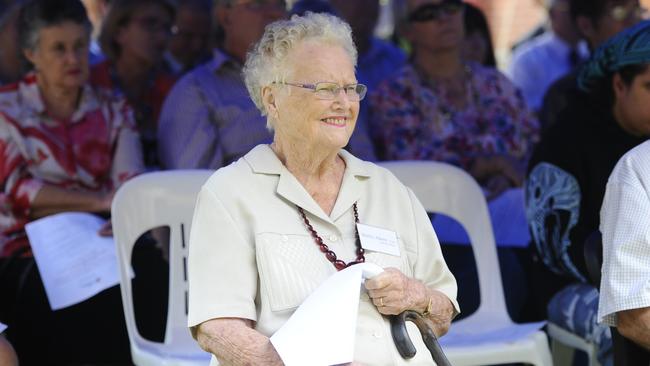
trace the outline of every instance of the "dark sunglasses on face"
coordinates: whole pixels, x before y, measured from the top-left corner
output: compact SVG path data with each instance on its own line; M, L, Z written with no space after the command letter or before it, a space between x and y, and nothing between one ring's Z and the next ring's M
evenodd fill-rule
M464 5L462 0L443 0L442 2L435 4L436 3L423 4L412 11L408 16L408 22L425 22L439 19L444 15L451 15L457 13L463 9Z

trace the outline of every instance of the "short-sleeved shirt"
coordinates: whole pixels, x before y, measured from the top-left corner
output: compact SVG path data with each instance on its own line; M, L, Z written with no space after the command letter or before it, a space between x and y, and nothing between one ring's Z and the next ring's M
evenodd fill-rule
M412 192L398 181L390 172L371 163L365 162L342 150L339 154L347 164L338 198L330 215L326 214L298 181L283 165L268 145L260 145L235 163L219 170L210 178L200 191L191 228L189 266L189 304L188 325L192 327L214 318L234 317L254 320L256 330L269 337L284 324L297 308L323 281L337 271L321 252L303 223L296 206L302 207L308 219L325 243L346 263L355 259L355 222L352 206L356 202L361 223L396 231L399 239L400 256L366 251L365 260L383 267L394 267L445 294L459 311L456 300L456 283L443 258L437 238L425 211ZM406 363L398 353L391 337L389 325L366 295L361 297L355 347L355 360L368 365L398 365ZM431 364L430 355L420 339L414 339L418 354L409 364Z
M406 65L370 95L370 109L367 123L380 160L429 160L446 162L468 169L474 157L499 154L520 158L526 157L538 137L538 124L532 113L526 106L520 94L511 82L495 69L482 66L476 63L467 63L465 68L466 74L467 105L461 108L454 107L444 87L431 84L423 79L413 66Z
M603 259L598 316L599 321L611 326L617 326L616 312L625 310L650 307L650 142L645 142L624 155L617 164L608 181L602 208L600 228L603 235Z
M143 167L139 138L135 127L131 110L122 99L114 99L109 91L84 85L79 104L69 121L52 118L47 112L34 74L30 74L19 82L0 88L0 180L2 187L0 194L0 256L7 256L22 248L28 248L28 241L23 228L29 220L32 202L43 185L47 184L69 189L97 192L111 192L126 180L142 171Z

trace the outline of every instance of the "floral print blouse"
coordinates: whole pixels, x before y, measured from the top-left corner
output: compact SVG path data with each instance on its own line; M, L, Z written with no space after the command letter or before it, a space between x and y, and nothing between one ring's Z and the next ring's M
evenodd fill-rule
M132 113L123 100L113 99L108 91L95 89L88 85L84 86L78 107L69 120L58 120L49 116L41 97L34 73L16 83L0 88L0 180L2 187L0 194L0 258L30 246L23 228L28 221L32 202L43 185L47 184L69 189L100 192L111 192L126 180L142 171L143 167L139 136L135 128Z
M466 75L466 104L461 108L454 107L444 86L427 83L412 65L406 65L378 87L370 96L370 111L368 123L380 160L431 160L445 162L469 169L474 157L501 154L522 159L527 158L533 145L538 139L538 123L533 114L526 106L521 94L507 78L495 69L482 66L476 63L467 63L465 67Z

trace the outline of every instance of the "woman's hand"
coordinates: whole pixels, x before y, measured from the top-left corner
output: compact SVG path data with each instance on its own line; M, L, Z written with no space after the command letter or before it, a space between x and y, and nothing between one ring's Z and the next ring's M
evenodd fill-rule
M371 299L381 314L386 315L395 315L407 310L413 310L422 314L429 310L427 317L431 322L434 333L439 337L446 333L456 312L452 303L446 295L439 291L427 288L422 282L405 276L402 272L394 268L386 268L382 273L366 281L365 286Z
M103 237L108 237L113 236L112 225L112 220L108 219L101 227L98 232L99 235Z
M426 288L423 283L405 276L402 272L394 268L387 268L384 272L372 278L365 281L365 286L368 291L369 296L381 314L388 315L395 315L407 310L415 310L421 312L426 309L428 302L426 299Z
M524 176L524 167L514 159L501 155L493 156L482 156L475 158L474 162L469 172L476 180L488 190L488 200L497 197L506 190L513 187L518 187L523 184Z

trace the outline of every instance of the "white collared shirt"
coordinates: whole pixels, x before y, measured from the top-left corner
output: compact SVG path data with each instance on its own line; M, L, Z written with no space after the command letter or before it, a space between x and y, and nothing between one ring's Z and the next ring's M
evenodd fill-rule
M343 150L339 153L347 165L338 197L331 214L327 215L292 174L283 165L268 145L259 145L237 162L216 172L206 183L199 194L190 236L189 279L190 287L188 325L192 327L211 319L227 317L250 319L256 322L256 330L269 337L283 325L305 298L336 270L320 251L304 225L296 206L302 207L311 224L329 247L346 263L355 259L355 227L352 206L356 201L361 223L396 231L398 236L401 256L366 251L366 260L382 267L396 267L408 276L418 279L447 295L458 312L456 299L457 285L443 259L437 238L425 211L412 192L385 169L360 160ZM398 354L391 336L388 320L383 318L366 295L361 297L355 347L355 360L368 365L397 365L406 363ZM409 365L431 364L430 355L421 340L413 338L419 352Z
M616 313L620 311L646 307L650 307L650 140L631 150L619 160L608 181L601 212L600 229L603 235L603 259L598 312L598 321L616 327Z

